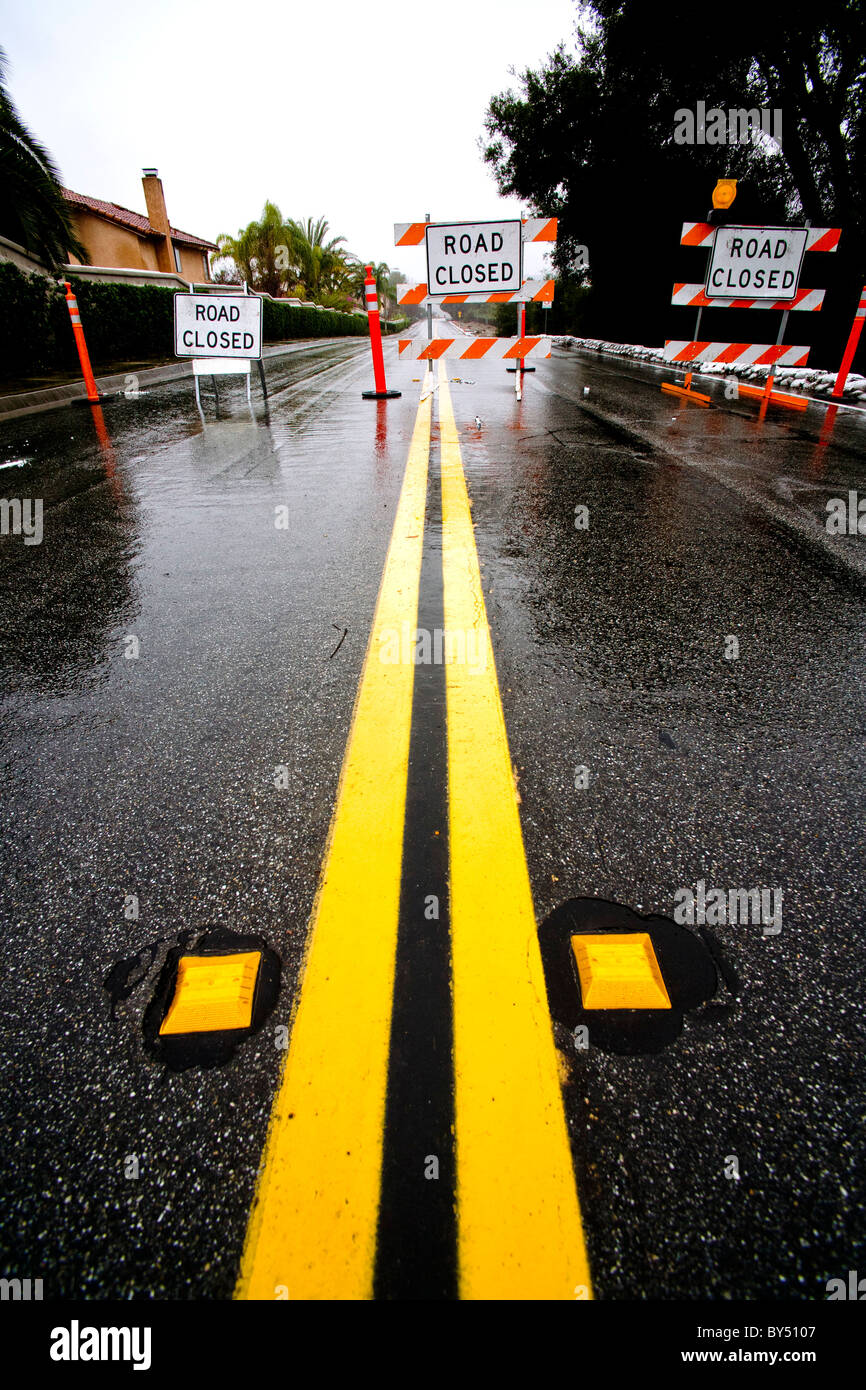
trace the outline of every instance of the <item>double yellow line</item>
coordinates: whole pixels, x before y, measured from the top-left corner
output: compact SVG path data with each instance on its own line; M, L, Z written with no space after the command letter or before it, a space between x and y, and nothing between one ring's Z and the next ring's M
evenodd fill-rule
M236 1295L246 1299L366 1299L372 1297L398 922L414 664L379 660L385 635L416 627L430 438L432 395L420 403L348 741L312 922L284 1071L274 1104ZM590 1282L528 876L463 467L446 374L439 364L445 632L472 633L479 661L448 660L446 670L459 1286L465 1299L570 1299L587 1296Z

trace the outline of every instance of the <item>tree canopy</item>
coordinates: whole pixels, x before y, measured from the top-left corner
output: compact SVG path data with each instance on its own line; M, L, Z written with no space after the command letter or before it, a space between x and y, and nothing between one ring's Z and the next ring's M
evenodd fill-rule
M50 268L55 269L73 254L82 262L88 262L87 253L75 234L68 207L63 196L59 173L50 155L23 123L8 92L6 80L7 59L4 51L0 48L0 234L20 245Z
M223 233L217 238L218 254L213 258L215 263L231 261L233 268L221 267L214 277L224 281L245 281L254 289L277 298L289 295L319 303L328 308L349 309L364 304L363 286L366 262L346 249L344 236L330 236L329 222L323 217L302 219L285 218L276 204L266 200L261 218L250 223L235 236ZM386 316L396 304L393 274L387 265L380 263L374 267L381 312Z
M591 336L651 341L692 331L669 305L672 280L702 279L702 260L678 246L681 221L705 219L717 177L739 179L732 221L773 223L810 218L814 225L839 225L844 231L839 256L811 258L836 264L809 271L809 285L863 283L866 210L864 98L866 91L866 11L859 0L831 0L810 10L773 0L754 0L742 20L696 26L694 4L670 0L662 12L640 0L596 0L577 5L579 30L574 54L561 45L538 70L519 73L520 91L504 91L490 100L482 148L502 193L528 201L536 213L561 219L554 264L567 275L579 244L588 247L592 290L586 301L585 331ZM781 147L761 136L740 143L679 145L674 138L677 110L697 110L698 101L708 110L773 109L781 111ZM713 316L730 315L716 336L729 337L734 311L716 310Z

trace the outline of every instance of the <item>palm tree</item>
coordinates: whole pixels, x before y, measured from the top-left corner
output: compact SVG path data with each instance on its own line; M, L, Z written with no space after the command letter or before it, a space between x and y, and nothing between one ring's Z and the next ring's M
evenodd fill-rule
M220 234L216 239L219 250L213 261L229 258L234 262L241 277L254 289L278 298L297 281L296 267L297 253L292 223L284 218L276 204L266 200L260 221L252 221L234 237L228 234Z
M73 254L84 264L90 259L74 231L68 207L63 196L59 173L50 155L23 124L7 90L6 81L7 57L0 48L0 234L19 244L52 269L56 269Z
M392 308L396 306L396 285L394 274L385 262L380 263L359 261L355 268L352 284L353 290L364 304L364 287L366 279L366 266L370 264L375 283L380 314L384 320L388 317Z
M346 239L340 236L324 241L330 228L327 220L321 217L316 220L309 218L304 221L289 220L288 225L291 231L298 260L299 276L313 301L318 302L321 294L339 292L343 290L351 273L348 253L340 250Z

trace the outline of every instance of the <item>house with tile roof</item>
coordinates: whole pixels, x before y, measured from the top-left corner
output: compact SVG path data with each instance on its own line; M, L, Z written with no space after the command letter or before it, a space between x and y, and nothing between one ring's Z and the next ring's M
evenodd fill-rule
M173 227L169 223L162 183L156 169L144 169L142 181L147 214L141 214L113 203L63 189L77 235L87 251L91 266L157 272L180 276L191 284L211 281L208 253L217 250L215 243Z

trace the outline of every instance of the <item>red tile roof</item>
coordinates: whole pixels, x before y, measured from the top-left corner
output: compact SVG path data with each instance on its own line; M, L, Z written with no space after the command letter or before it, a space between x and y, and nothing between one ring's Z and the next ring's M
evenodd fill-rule
M142 236L151 236L155 237L160 235L152 226L146 216L112 203L80 194L65 188L61 191L66 201L74 207L79 207L106 219L128 228ZM215 244L196 236L171 227L172 241L179 244L214 251L218 249Z

